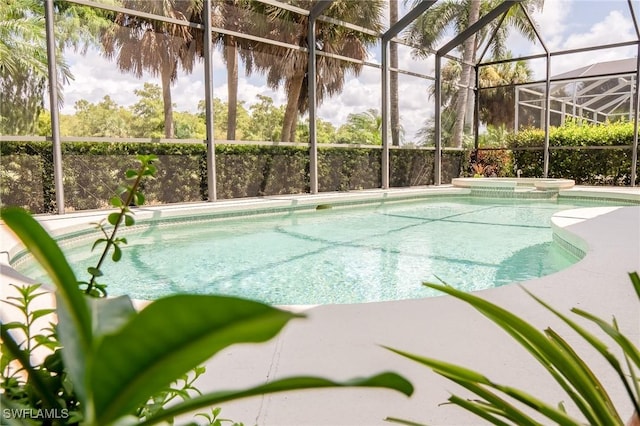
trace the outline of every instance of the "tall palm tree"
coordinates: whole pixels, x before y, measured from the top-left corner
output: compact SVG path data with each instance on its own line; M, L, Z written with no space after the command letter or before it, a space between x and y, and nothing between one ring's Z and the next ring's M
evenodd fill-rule
M227 140L236 140L238 95L238 59L244 59L246 64L251 65L252 47L254 43L250 40L220 33L214 36L214 42L222 47L223 58L227 69L227 89L228 93L227 116ZM252 33L251 29L255 26L249 0L224 0L216 2L212 20L214 26L241 33Z
M478 21L479 17L499 4L502 0L443 0L432 7L414 22L409 30L408 37L411 42L422 47L413 51L418 57L426 57L445 36L452 26L457 34ZM460 48L462 63L455 104L455 121L452 131L451 144L455 146L461 146L468 103L469 87L473 87L472 63L476 62L478 49L485 43L488 36L493 33L498 23L497 19L477 33L467 39ZM514 28L531 41L535 41L535 32L528 23L525 15L519 7L512 7L508 13L504 22L491 41L491 49L494 57L501 57L506 50L506 40L510 29ZM522 4L530 10L541 7L544 0L528 0Z
M187 26L163 22L122 13L115 15L114 24L101 38L105 54L108 58L116 58L117 66L124 72L131 72L140 79L146 70L155 76L160 75L163 93L164 115L164 132L166 139L174 136L173 108L171 94L171 85L177 78L177 73L179 66L186 72L192 71L199 53L202 52L203 39L201 33ZM201 22L202 0L162 0L152 1L124 0L121 6L171 18L195 22Z
M267 74L267 84L274 89L284 86L287 96L287 101L281 141L294 141L298 114L308 111L307 71L308 53L263 43L258 43L253 46L253 67ZM320 21L316 24L316 39L317 49L327 53L340 55L363 61L368 57L367 47L377 42L377 37L362 33L336 24ZM276 6L255 2L252 7L254 11L266 17L267 34L279 41L303 47L308 47L307 32L308 17L282 9ZM381 26L383 0L334 0L326 11L325 15L380 32ZM326 56L317 56L317 99L319 103L327 96L341 92L348 71L358 75L362 69L362 63L346 61ZM291 0L289 4L310 9L319 0Z
M400 133L399 106L398 79L398 74L395 70L390 73L390 111L391 133L392 145L399 146L400 142ZM389 48L390 62L390 67L394 69L398 69L398 47L396 43L391 40ZM389 0L389 23L391 27L394 24L398 21L398 0Z

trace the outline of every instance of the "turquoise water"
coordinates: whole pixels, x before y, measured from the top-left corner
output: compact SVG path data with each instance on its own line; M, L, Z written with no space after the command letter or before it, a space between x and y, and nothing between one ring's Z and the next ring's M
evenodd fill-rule
M310 212L291 212L267 216L155 227L125 235L130 243L123 247L123 259L115 265L108 261L101 282L107 283L109 295L127 294L134 298L151 299L180 292L235 295L275 304L304 304L355 303L427 297L436 294L420 284L424 281L442 281L466 291L474 291L548 275L571 265L578 260L553 243L550 219L553 213L579 205L546 201L513 201L466 199L443 199L430 201L391 203L370 207L333 209ZM99 253L89 254L92 239L79 245L64 248L81 280L87 280L86 268L96 264ZM25 264L18 269L31 276L40 275L33 265Z

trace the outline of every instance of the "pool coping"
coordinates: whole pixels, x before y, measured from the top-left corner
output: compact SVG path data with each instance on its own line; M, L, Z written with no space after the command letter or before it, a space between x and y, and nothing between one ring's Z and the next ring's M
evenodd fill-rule
M263 345L241 345L228 348L207 363L207 371L198 383L201 390L233 389L296 374L319 375L341 380L388 370L400 372L413 381L417 392L409 399L390 391L367 389L319 390L259 397L223 404L223 416L248 424L273 425L362 425L389 424L382 419L389 416L438 425L477 425L479 420L454 407L440 406L457 387L435 375L425 368L382 349L381 344L475 368L497 381L529 390L553 404L562 399L562 394L528 355L492 324L463 303L444 297L351 305L327 305L303 308L308 318L291 322L277 338ZM614 314L621 328L633 342L640 340L640 311L626 273L640 269L640 206L579 208L556 214L553 219L554 232L573 246L585 252L583 260L558 273L522 283L482 291L477 294L519 313L539 327L549 326L569 335L568 339L601 376L604 386L613 390L612 399L622 407L622 416L631 416L624 389L616 385L616 377L608 369L607 365L561 323L529 298L520 287L528 289L564 313L576 306L607 318ZM462 194L455 187L413 189L409 192L377 190L354 193L272 197L256 200L240 200L235 203L246 207L254 202L263 205L309 205L350 200L357 201L372 195L379 200L435 194ZM640 203L640 188L576 188L560 191L561 196L592 199L625 199ZM37 217L53 234L71 228L106 215L101 211L74 214L70 217ZM220 212L229 207L226 202L147 208L152 217L159 210L165 218L179 216L178 211L199 212L219 203ZM3 297L6 281L19 282L20 278L4 266L1 270ZM1 224L2 250L7 249L6 230Z

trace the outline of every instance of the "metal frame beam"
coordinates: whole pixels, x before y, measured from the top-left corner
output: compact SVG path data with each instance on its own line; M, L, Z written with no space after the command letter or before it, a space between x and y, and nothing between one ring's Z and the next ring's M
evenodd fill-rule
M58 90L58 81L56 55L56 46L54 28L54 11L53 0L45 0L45 23L47 52L49 96L51 115L51 129L54 175L54 185L56 197L56 209L58 214L65 214L65 203L63 179L61 144L60 136Z
M381 169L381 187L387 190L390 186L390 71L390 51L389 51L391 40L434 4L437 0L423 0L405 15L390 27L386 32L381 35L381 116L382 120L381 127L382 150Z
M480 18L466 29L460 33L442 47L437 50L435 59L436 63L435 68L436 81L435 94L435 111L434 115L435 123L435 143L434 174L434 185L441 185L442 157L442 140L441 117L442 100L441 73L441 63L442 57L458 46L471 36L479 31L502 14L506 14L509 9L524 0L506 0ZM476 99L477 97L477 81L476 83ZM478 68L476 63L473 68Z
M318 187L318 166L317 143L317 129L316 125L317 105L317 88L316 49L316 40L315 36L316 20L331 4L333 0L326 0L316 3L310 11L308 19L308 32L307 36L308 46L308 60L307 69L308 81L309 125L309 159L310 165L309 170L309 190L311 194L317 194L319 190Z
M207 181L208 201L213 201L217 200L216 161L215 154L214 110L213 103L214 96L213 89L213 65L212 56L213 48L211 15L212 13L211 0L204 0L203 6L204 38L204 69L205 91L205 109L206 131L206 138L207 150L206 154L207 168Z
M633 141L632 158L631 171L630 175L631 179L630 183L632 187L636 186L638 161L638 141L640 106L640 29L635 11L631 0L628 0L628 6L633 21L638 43L637 48L637 55L635 81L635 105L634 130Z
M423 0L418 4L406 14L395 23L385 32L381 35L381 39L383 43L389 41L396 36L410 24L421 15L434 4L435 4L437 0Z
M502 14L507 12L510 8L517 4L522 2L524 0L506 0L480 18L476 22L460 33L437 51L437 55L442 56L447 54L461 44L468 38L476 33Z

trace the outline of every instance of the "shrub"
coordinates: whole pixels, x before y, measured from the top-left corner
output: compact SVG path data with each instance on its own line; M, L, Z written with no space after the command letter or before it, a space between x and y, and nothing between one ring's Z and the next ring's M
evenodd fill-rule
M549 177L567 178L574 179L577 184L602 185L629 185L631 177L631 161L633 138L633 122L619 122L596 125L571 121L560 127L551 127L549 137L549 145L551 149L549 164ZM523 171L523 177L541 177L543 173L543 154L541 150L513 150L515 167ZM544 131L537 129L526 129L510 136L510 148L542 148L544 144ZM553 147L561 147L569 149L553 149ZM592 147L602 147L597 150Z

